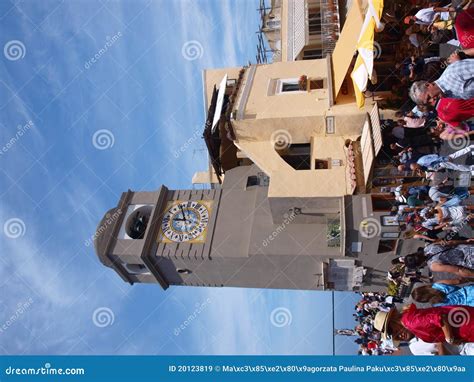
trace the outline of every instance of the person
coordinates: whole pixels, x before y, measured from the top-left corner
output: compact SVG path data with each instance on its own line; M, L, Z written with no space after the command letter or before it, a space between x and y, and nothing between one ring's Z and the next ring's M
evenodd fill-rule
M440 57L431 57L427 58L411 56L404 59L401 63L396 63L395 68L400 70L401 76L406 78L411 81L418 79L422 79L421 77L423 74L426 67L429 63L436 62L440 62Z
M444 207L448 207L459 206L462 202L464 200L470 196L469 188L465 187L460 187L444 186L447 178L438 185L430 187L428 194L431 200L438 203Z
M438 220L439 224L436 228L445 228L452 229L458 231L473 217L464 206L455 206L447 207L443 205L441 206L438 205L434 208L437 220Z
M461 287L452 284L459 284L465 280L461 279L454 279L452 280L445 280L439 281L431 285L424 285L413 289L411 296L415 302L428 303L433 306L458 305L474 306L474 285L466 285Z
M442 243L432 243L423 248L419 248L419 252L422 252L427 258L427 263L431 271L436 272L445 272L450 273L462 278L474 278L474 239L468 239L466 240L453 240Z
M410 98L417 104L428 105L434 106L440 98L444 97L453 98L457 98L467 100L474 98L474 59L466 59L454 62L448 66L438 80L433 82L421 81L417 81L412 84L409 93Z
M419 309L413 303L400 312L394 307L388 312L378 312L374 320L374 328L382 333L382 339L391 336L393 340L407 342L416 337L427 343L440 343L457 344L474 342L474 320L470 318L474 316L474 308L467 306L446 306L423 309Z
M471 7L459 13L455 21L454 27L456 31L456 34L461 45L465 49L474 48L474 22L473 24L474 16L474 8Z
M468 120L474 116L474 99L467 99L469 100L450 98L440 98L435 107L439 118L444 122L454 127L463 127L463 122Z
M428 8L424 8L418 11L415 15L411 16L406 16L404 19L404 23L408 25L413 23L421 25L430 26L438 17L442 20L450 20L450 12L455 12L456 9L452 7L443 8L437 7L430 7Z
M451 160L458 158L469 153L472 154L474 149L474 145L470 145L447 156L440 156L437 154L433 154L425 155L419 158L416 163L410 163L410 169L421 174L421 172L426 171L439 171L445 169L464 172L470 172L474 171L474 165L467 165L459 164L451 162Z

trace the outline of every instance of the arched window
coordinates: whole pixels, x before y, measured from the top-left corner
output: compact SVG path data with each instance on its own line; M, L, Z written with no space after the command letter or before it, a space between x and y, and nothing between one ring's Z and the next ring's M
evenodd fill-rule
M129 273L132 274L136 275L145 274L150 274L150 272L147 267L143 264L124 264L124 266Z
M142 206L134 211L128 218L126 224L126 233L130 238L135 239L143 239L145 234L146 229L152 212L152 206Z

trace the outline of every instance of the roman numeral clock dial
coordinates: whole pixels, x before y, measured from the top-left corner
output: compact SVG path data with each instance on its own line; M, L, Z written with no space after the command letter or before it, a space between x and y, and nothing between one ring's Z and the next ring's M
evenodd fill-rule
M205 241L211 210L211 201L197 200L199 201L175 201L169 202L166 208L162 219L158 241L166 243L180 243L184 242L193 243L204 243Z

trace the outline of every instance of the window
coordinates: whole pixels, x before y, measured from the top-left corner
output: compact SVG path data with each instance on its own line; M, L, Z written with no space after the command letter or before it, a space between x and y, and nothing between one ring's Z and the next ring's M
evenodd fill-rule
M300 86L299 82L299 78L290 78L288 79L278 79L276 85L275 93L277 94L292 93L302 92L303 90Z
M328 160L316 159L315 162L315 168L316 170L325 169L329 169L329 162Z
M321 17L322 13L319 9L310 9L308 12L308 32L310 36L319 35L321 34L321 29L322 21Z
M337 217L333 218L328 218L327 221L327 241L328 247L340 247L341 241L341 228L340 219Z
M131 213L126 222L125 231L129 238L134 239L143 239L145 234L149 219L150 219L153 207L148 205L140 207Z
M314 59L323 58L323 53L322 49L308 49L303 52L303 60L307 60Z
M247 179L247 183L246 187L248 188L253 186L257 186L259 183L258 177L256 176L249 176Z
M308 142L308 144L293 144L281 150L277 150L278 153L284 161L292 167L297 170L307 170L311 169L311 157L310 159L311 151L311 146Z
M391 252L395 251L397 242L397 240L380 240L377 252L378 254Z
M282 84L281 91L283 92L300 91L299 85L298 82L294 83L290 82L283 82Z
M371 194L372 205L373 211L390 211L395 204L395 200L394 195L390 194L373 194L372 196Z
M310 90L321 89L325 88L324 87L324 81L321 79L310 79L309 82L310 86Z
M147 268L144 264L124 264L124 266L129 273L135 275L146 274L150 274L149 270Z
M258 175L253 175L248 177L247 180L246 188L248 188L254 186L269 186L269 177L262 172L260 172L256 174Z

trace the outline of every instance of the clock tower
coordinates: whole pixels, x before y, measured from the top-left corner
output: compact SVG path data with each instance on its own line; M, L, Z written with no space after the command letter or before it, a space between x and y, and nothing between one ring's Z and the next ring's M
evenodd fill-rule
M357 270L361 269L355 259L346 257L342 240L338 238L343 230L343 201L339 198L273 198L268 196L269 178L254 165L237 167L227 172L221 188L198 190L172 190L162 185L156 192L128 191L123 193L117 206L107 212L97 228L94 241L97 254L103 264L113 269L128 283L158 283L165 289L172 285L220 287L224 286L241 287L318 290L332 288L351 290L356 286L353 282Z

